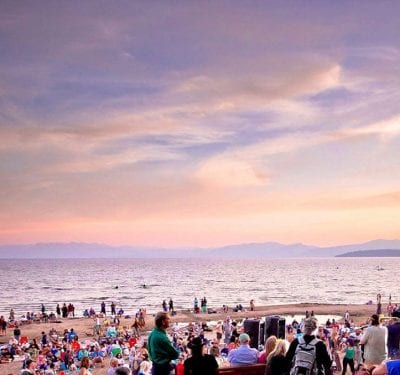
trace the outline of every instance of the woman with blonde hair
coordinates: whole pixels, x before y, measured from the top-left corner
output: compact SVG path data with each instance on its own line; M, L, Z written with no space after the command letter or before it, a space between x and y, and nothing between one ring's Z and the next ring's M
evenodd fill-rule
M275 347L273 351L268 355L267 360L266 371L266 375L287 375L285 357L287 350L288 346L286 340L278 339Z
M258 363L266 363L268 355L273 351L276 345L277 339L277 337L273 335L272 335L268 337L265 343L265 348L261 353L258 360Z

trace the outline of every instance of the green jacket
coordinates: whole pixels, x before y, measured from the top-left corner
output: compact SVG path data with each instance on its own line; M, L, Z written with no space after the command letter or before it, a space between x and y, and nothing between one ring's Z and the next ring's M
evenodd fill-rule
M151 360L157 364L164 365L175 359L179 358L179 353L172 345L165 331L156 327L155 327L150 334L148 340L148 349Z

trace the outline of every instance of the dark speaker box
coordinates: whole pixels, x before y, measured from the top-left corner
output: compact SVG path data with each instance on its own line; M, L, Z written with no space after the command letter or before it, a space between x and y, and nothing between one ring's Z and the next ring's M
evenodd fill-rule
M243 323L243 328L245 333L247 333L250 337L250 347L258 349L260 341L260 320L256 319L245 319Z
M269 336L273 335L281 339L285 339L285 318L278 316L267 316L265 319L265 341Z

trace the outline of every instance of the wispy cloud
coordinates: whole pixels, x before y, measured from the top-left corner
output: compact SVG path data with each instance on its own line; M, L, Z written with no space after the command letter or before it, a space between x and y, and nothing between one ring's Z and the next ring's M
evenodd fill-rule
M380 232L379 237L395 237L393 228L383 214L393 215L390 205L397 206L399 131L400 46L398 37L397 4L365 3L362 8L347 4L254 4L250 7L240 2L204 4L125 3L111 4L88 1L84 3L62 2L37 4L6 2L0 4L0 113L0 199L1 243L17 237L18 227L27 232L25 240L68 239L61 228L68 228L74 240L130 241L189 244L193 242L224 243L246 240L281 240L290 234L293 241L323 242L322 234L330 241L337 235L338 242L350 239L353 220L345 218L350 212L356 218L369 217L356 233L357 238Z

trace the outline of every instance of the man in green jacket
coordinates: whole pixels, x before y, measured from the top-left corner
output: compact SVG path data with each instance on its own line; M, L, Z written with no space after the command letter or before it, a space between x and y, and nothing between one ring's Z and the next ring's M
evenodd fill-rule
M155 315L155 326L148 338L148 347L150 358L153 362L152 371L152 375L169 375L171 368L170 361L178 358L179 353L172 345L170 340L167 335L166 330L170 325L170 318L168 313L160 312Z

